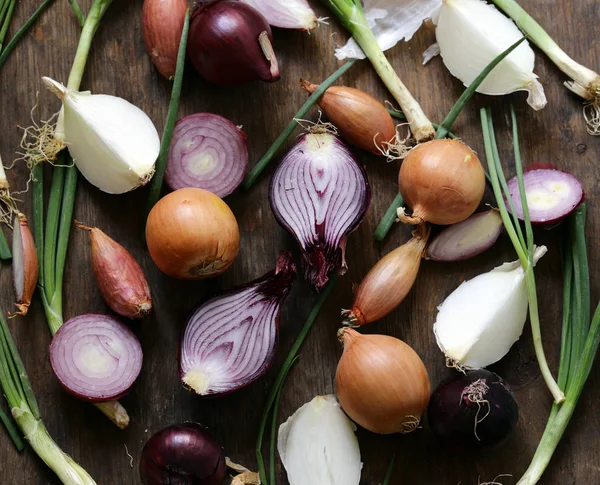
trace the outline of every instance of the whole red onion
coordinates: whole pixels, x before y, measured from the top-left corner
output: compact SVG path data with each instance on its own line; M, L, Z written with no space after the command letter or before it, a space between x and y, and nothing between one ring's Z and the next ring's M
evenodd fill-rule
M224 454L221 446L211 434L203 427L194 423L172 425L163 429L151 437L143 448L140 464L140 474L144 485L222 485L226 475L226 468Z
M270 27L264 16L253 7L235 0L205 0L199 2L192 13L188 43L188 54L196 70L207 80L215 84L228 85L242 84L259 79L270 83L279 79L278 63L272 45L272 35Z

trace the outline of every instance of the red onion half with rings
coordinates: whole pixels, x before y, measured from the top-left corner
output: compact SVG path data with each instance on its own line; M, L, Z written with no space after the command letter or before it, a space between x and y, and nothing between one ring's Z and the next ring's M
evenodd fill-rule
M266 372L274 359L277 344L281 305L289 293L296 273L296 267L290 253L286 252L279 255L276 269L247 284L210 300L196 309L188 320L182 339L180 351L180 376L184 386L203 396L227 394L253 382Z
M54 337L50 346L50 363L54 373L65 390L82 400L93 402L101 402L118 399L127 393L134 383L141 371L143 356L141 345L131 330L121 322L110 316L95 314L85 314L69 320L60 328Z
M297 241L302 252L305 277L318 292L326 284L332 272L345 273L347 267L345 259L345 248L348 235L358 227L370 204L371 192L365 171L358 163L353 154L339 138L329 133L312 133L304 135L283 159L272 178L269 196L272 209L277 220Z

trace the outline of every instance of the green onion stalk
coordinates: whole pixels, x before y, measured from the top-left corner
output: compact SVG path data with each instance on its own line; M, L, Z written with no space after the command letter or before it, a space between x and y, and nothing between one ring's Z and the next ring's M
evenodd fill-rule
M566 400L560 405L554 404L544 432L529 467L516 485L534 485L538 482L548 465L574 413L576 405L589 375L600 343L600 305L598 305L590 325L590 293L585 231L586 207L584 203L569 217L563 253L563 330L559 371L559 381L565 390Z
M13 339L8 328L4 313L0 309L0 384L13 418L25 439L48 467L54 471L64 485L95 485L96 483L88 473L69 456L63 452L50 435L41 418L39 408L27 374ZM11 436L17 431L8 427ZM21 437L16 434L18 441Z
M529 314L535 351L540 369L547 386L554 398L554 402L558 404L565 401L565 394L553 377L548 365L544 352L541 335L539 313L534 272L534 244L533 231L530 219L523 177L523 169L519 147L518 129L515 112L511 105L512 130L516 173L523 212L525 231L524 235L519 222L503 171L496 143L494 130L490 109L483 108L480 113L487 162L491 178L491 182L498 207L504 226L518 256L524 271L529 307ZM512 218L504 201L508 201Z
M39 289L50 331L54 336L63 323L63 281L78 178L78 172L68 152L64 149L56 154L47 154L48 158L55 161L49 198L47 208L45 230L44 221L43 167L41 163L34 164L32 178L34 232L39 264ZM72 68L68 80L67 87L74 90L79 90L93 38L107 9L113 0L94 0L83 27ZM99 409L120 428L125 428L129 423L129 417L125 409L116 401L94 404ZM56 145L60 148L64 148L64 143L57 141ZM54 137L60 139L59 132ZM61 122L59 115L58 126ZM59 125L56 132L61 130Z
M369 26L360 0L321 0L326 4L361 47L365 55L371 62L375 70L401 108L408 122L413 135L419 144L433 138L435 134L434 128L418 103L413 97L385 56Z
M519 27L551 60L561 71L572 79L564 83L567 88L585 100L583 112L587 125L588 132L592 135L600 135L600 75L592 70L578 63L565 53L543 28L514 0L492 0L496 5L515 21Z
M0 53L1 53L4 42L5 37L13 15L16 4L16 0L0 0L0 5L2 6L0 12Z
M450 138L456 138L450 131L454 122L474 93L490 72L515 49L526 39L523 37L491 61L465 90L440 125L436 126L435 139ZM397 211L405 203L401 193L399 192L387 210L375 231L375 239L380 242L383 241L394 223L397 219ZM397 117L400 116L397 111L389 110L390 114Z

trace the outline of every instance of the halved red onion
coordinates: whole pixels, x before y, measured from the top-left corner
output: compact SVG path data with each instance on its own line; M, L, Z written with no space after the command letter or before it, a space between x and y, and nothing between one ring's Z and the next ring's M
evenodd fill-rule
M490 248L497 240L503 229L502 218L496 209L474 214L462 222L446 227L429 243L424 255L425 259L448 262L465 260L480 254Z
M196 113L180 119L175 125L164 179L173 190L190 187L207 190L222 198L232 193L242 181L246 173L248 165L248 153L245 133L238 127L224 117L210 113Z
M307 1L308 0L241 0L242 2L254 7L266 18L270 25L281 28L292 29L310 30L317 26L317 17Z
M290 252L284 252L278 257L276 269L245 285L210 300L195 310L188 320L182 339L180 351L180 376L184 386L203 396L224 394L232 392L253 382L266 372L274 359L277 342L281 305L289 293L296 273L296 267Z
M65 390L82 400L93 402L100 402L118 399L129 391L141 371L143 356L141 345L134 333L126 326L111 316L95 314L85 314L69 320L59 329L52 341L50 348L50 363L54 373Z
M525 171L523 177L530 219L533 224L551 224L562 220L575 210L583 201L585 196L582 184L578 179L568 172L550 168L539 168ZM523 211L518 184L518 179L515 177L508 182L509 192L515 207L515 212L519 219L523 220Z
M302 252L305 277L318 292L327 282L330 274L335 271L342 274L346 271L345 248L348 235L358 227L370 203L371 193L366 174L352 153L338 137L328 133L310 133L302 136L281 162L271 181L269 197L272 209L277 220L297 241Z

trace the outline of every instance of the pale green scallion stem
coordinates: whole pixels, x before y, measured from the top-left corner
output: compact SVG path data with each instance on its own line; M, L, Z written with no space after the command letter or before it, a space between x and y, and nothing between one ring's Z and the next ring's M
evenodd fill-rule
M13 257L12 256L8 243L1 227L0 228L0 260L9 260Z
M85 16L82 11L77 1L78 0L69 0L69 2L76 17L82 27L85 23Z

